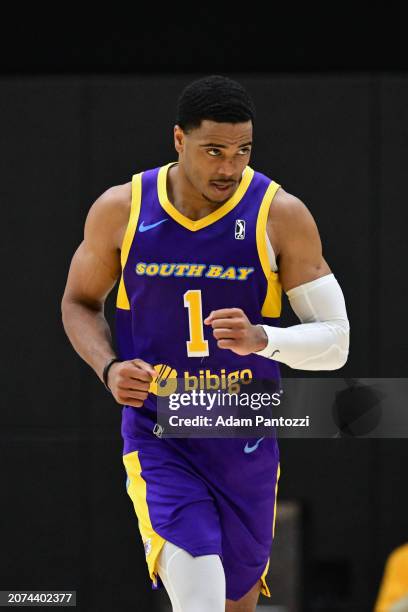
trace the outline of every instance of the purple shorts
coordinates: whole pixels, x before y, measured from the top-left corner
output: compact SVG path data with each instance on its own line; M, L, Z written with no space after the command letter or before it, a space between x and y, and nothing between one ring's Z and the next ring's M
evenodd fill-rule
M193 555L218 554L223 564L226 580L226 598L233 600L241 599L260 579L262 593L270 598L270 593L265 577L268 571L275 524L277 488L280 471L278 444L276 438L265 437L256 445L256 439L224 438L159 438L147 426L141 436L124 439L123 462L127 473L126 488L134 506L145 551L149 574L154 589L164 587L156 570L156 561L166 539Z

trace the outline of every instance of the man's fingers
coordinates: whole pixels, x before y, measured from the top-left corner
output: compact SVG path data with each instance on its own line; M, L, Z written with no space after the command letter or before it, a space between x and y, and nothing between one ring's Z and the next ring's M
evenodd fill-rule
M157 376L157 372L152 365L138 358L138 359L131 360L131 365L132 363L134 369L130 375L132 378L136 378L147 381L151 382L151 380Z
M239 330L235 330L222 328L216 329L214 329L213 333L214 337L218 340L224 338L231 338L238 339Z
M122 397L120 403L124 405L132 406L138 408L142 407L144 402L142 400L138 400L130 397L124 397L123 399Z
M139 400L144 401L146 400L148 396L148 392L146 391L140 390L136 390L129 388L122 387L118 387L118 391L119 391L121 396L126 396L127 399L131 398Z
M204 320L205 323L209 324L212 320L221 318L232 317L237 317L238 315L242 315L242 310L239 308L223 308L225 309L220 309L212 311Z
M131 361L138 367L147 372L154 378L157 374L156 370L155 370L151 364L139 358L137 358Z
M138 391L142 393L147 393L150 387L151 383L131 378L124 378L122 379L118 379L117 386L118 390L123 391Z
M210 324L212 325L213 329L221 328L230 329L239 329L244 328L245 324L242 318L230 317L232 318L221 318L212 320Z
M116 400L123 405L127 405L139 408L143 406L145 401L148 397L150 385L153 379L157 379L157 373L152 365L139 358L123 361L115 372L115 380L113 392Z
M149 383L151 382L153 377L146 371L140 368L136 369L130 370L129 374L129 378L131 379Z
M228 349L233 347L236 346L236 341L232 339L221 339L217 341L217 346L220 348L224 348Z

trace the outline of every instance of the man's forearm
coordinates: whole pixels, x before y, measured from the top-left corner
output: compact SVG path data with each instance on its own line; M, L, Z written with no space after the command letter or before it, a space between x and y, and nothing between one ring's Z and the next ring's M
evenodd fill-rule
M65 302L62 306L62 320L65 331L71 343L75 350L82 358L96 373L103 383L103 369L109 359L116 356L113 346L111 331L108 323L105 318L103 310L96 310L77 302Z
M338 369L346 363L348 357L350 328L343 293L333 273L324 276L291 289L287 293L292 308L297 315L302 324L283 328L259 324L264 328L267 339L266 347L254 353L281 362L295 369L312 370L331 370Z

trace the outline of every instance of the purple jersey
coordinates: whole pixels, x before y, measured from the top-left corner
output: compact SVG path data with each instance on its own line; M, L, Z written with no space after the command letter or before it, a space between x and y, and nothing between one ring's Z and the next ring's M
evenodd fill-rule
M218 553L222 559L226 577L227 598L238 600L261 578L263 594L270 595L265 579L275 523L277 486L279 475L279 452L276 438L265 438L253 453L244 452L245 440L232 438L160 438L153 433L157 412L157 384L170 384L173 378L204 380L212 376L228 382L245 378L274 380L280 387L280 370L276 361L253 354L241 356L230 350L219 348L211 327L202 322L214 309L240 307L251 322L278 325L281 309L281 288L278 273L271 271L266 247L266 222L271 201L280 185L247 165L238 187L231 197L215 211L196 221L187 218L174 207L167 195L167 172L172 163L133 175L131 212L121 251L122 272L116 302L116 340L118 356L123 360L140 358L150 363L158 373L143 407L122 406L123 459L127 474L128 492L135 506L153 587L161 586L155 562L166 539L195 555Z

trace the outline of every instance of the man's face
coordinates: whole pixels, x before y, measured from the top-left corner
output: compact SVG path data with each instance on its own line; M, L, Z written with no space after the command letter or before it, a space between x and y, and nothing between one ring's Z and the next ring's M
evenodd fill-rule
M234 124L228 123L220 123L208 120L203 120L200 127L192 130L189 134L185 134L177 124L174 129L175 145L180 157L184 172L194 189L204 198L211 203L218 204L228 200L237 188L243 171L249 162L252 146L252 121Z

